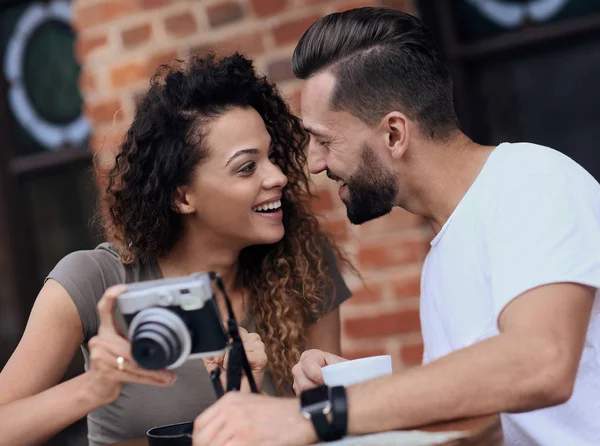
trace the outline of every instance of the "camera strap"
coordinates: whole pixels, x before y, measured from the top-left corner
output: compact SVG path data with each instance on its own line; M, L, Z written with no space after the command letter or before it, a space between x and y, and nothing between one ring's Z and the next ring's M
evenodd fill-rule
M239 391L241 387L242 373L245 373L249 383L250 388L253 393L259 393L243 345L239 332L238 326L229 297L228 296L221 278L217 273L211 272L210 277L216 284L222 294L226 304L228 312L228 319L227 323L230 340L230 347L229 356L226 368L227 372L227 391L235 390ZM220 379L220 370L217 368L211 377L218 398L224 394Z

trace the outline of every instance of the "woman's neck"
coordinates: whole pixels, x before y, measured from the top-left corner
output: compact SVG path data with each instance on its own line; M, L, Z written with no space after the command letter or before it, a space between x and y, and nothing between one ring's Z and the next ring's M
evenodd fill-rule
M163 277L168 278L188 275L194 273L213 271L220 275L227 290L234 291L237 274L237 270L239 250L229 248L225 246L218 246L205 240L200 240L189 237L184 237L178 242L168 254L158 259L157 261Z

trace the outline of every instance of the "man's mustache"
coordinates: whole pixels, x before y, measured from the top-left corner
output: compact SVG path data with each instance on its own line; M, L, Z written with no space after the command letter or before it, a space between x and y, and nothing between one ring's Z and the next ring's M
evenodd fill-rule
M342 179L333 174L330 170L327 169L326 173L327 177L335 181L339 180L343 180Z

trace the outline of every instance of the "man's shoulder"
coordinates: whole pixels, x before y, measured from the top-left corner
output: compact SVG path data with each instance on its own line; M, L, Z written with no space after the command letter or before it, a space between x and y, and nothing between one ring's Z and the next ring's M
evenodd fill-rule
M521 143L504 143L497 147L493 153L492 180L495 184L495 189L502 193L507 193L525 198L530 194L537 195L547 193L556 194L557 198L563 195L580 194L584 189L595 195L600 194L600 184L579 164L575 160L555 149L537 144L523 142Z
M568 176L585 169L571 158L558 150L550 147L532 143L524 142L517 143L504 143L500 145L495 149L494 154L495 164L506 168L512 173L511 177L517 177L526 175L531 176L563 175Z

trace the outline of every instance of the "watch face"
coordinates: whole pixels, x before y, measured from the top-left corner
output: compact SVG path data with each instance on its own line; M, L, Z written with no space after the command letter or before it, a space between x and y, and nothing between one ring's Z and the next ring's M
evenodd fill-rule
M302 392L300 398L301 406L304 407L311 406L317 403L328 401L329 397L329 390L327 386L320 386L315 388L307 390Z

